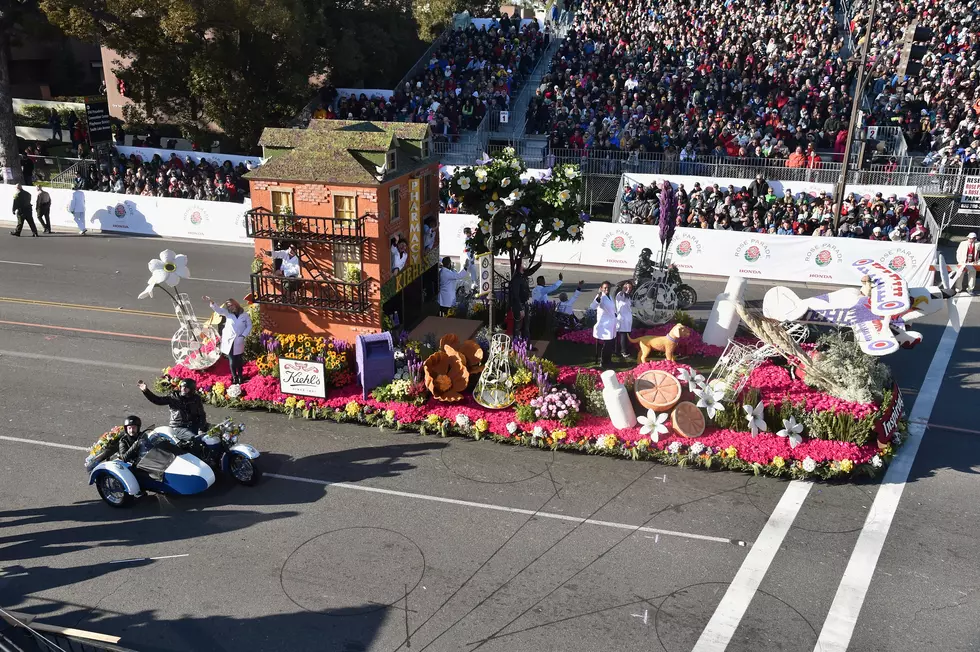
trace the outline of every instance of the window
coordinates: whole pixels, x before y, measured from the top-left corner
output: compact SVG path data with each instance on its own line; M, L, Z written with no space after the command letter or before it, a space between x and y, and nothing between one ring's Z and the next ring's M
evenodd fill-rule
M430 155L431 150L430 139L427 137L421 141L421 155L423 159L428 158Z
M335 207L334 216L339 219L352 220L356 220L356 196L351 196L335 195Z
M432 176L433 175L427 174L422 177L422 203L427 204L430 202L431 198Z
M389 190L390 221L394 222L400 220L400 188L397 185Z
M387 151L386 158L386 164L387 172L393 172L397 167L397 162L396 151L394 149Z
M345 244L335 243L332 247L333 276L340 281L351 283L358 283L362 280L360 246L355 244Z
M272 213L293 213L293 197L291 191L271 191Z

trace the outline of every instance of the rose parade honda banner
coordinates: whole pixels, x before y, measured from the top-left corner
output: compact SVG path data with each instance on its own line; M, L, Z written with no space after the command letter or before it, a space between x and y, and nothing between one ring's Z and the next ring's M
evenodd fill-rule
M836 285L861 285L861 273L851 264L857 260L870 258L902 276L910 286L922 286L932 282L931 266L935 258L936 245L869 241L850 238L770 235L740 232L678 228L670 245L669 257L682 273L726 277L734 275L770 281L789 281ZM657 260L661 249L658 226L591 222L584 225L582 241L550 243L538 250L546 264L561 266L570 265L616 269L631 273L643 248L650 248ZM476 227L479 219L474 215L440 214L440 255L457 256L462 249L462 229L466 226Z

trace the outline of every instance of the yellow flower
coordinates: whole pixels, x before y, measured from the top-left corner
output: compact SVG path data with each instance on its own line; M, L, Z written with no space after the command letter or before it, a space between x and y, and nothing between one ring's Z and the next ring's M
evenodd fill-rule
M358 403L352 400L346 404L344 409L347 415L353 417L358 415L360 411L360 407Z
M284 404L287 409L292 409L296 407L297 400L294 396L290 396L285 400Z
M780 456L774 456L772 460L772 465L779 469L783 468L786 463L784 459Z
M217 395L224 395L226 389L225 385L221 382L216 382L213 387L213 392Z
M559 442L567 438L567 431L559 429L552 432L552 436L555 441Z
M645 449L649 446L650 440L647 438L642 438L636 442L635 447L639 449Z
M163 375L169 375L171 371L171 367L167 367L162 370Z
M737 457L737 451L736 447L732 446L729 446L725 451L728 457Z
M307 406L305 400L298 400L296 404L297 409L303 409Z
M438 425L440 421L440 417L436 414L433 413L426 416L426 422L430 425Z
M394 420L395 418L395 411L390 409L385 411L385 416L387 420Z
M479 432L485 432L489 429L489 424L486 419L481 418L476 421L475 425L475 429Z
M844 459L839 462L839 466L841 471L845 473L850 473L853 469L853 462L848 459Z
M603 448L610 450L616 447L617 443L617 439L615 435L611 434L607 434L599 437L596 443L598 447Z

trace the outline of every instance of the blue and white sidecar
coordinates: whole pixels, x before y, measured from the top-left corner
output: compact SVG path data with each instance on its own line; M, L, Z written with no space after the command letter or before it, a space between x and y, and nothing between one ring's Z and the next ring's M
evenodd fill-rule
M186 441L180 441L169 427L160 427L145 435L136 463L131 463L116 459L101 462L91 471L89 484L94 484L103 500L112 507L124 507L130 505L135 498L149 492L177 495L190 495L203 492L213 485L216 478L214 469L208 462L221 469L243 484L254 485L262 475L254 461L260 454L252 446L237 443L237 438L202 435Z

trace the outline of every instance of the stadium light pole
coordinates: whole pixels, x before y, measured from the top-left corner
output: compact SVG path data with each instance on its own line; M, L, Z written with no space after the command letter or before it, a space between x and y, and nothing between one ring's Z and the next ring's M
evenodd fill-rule
M859 60L859 67L852 104L842 167L840 176L837 183L834 206L834 232L839 233L839 225L847 180L851 152L855 134L860 127L858 120L861 99L863 92L865 72L869 48L873 33L873 27L876 16L877 0L871 0L866 30Z

